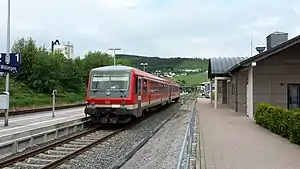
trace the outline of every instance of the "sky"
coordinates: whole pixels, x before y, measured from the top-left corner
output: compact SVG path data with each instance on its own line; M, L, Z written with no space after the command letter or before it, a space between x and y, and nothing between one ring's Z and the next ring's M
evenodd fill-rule
M70 41L75 47L75 55L83 56L89 51L109 52L107 48L121 48L122 50L116 52L147 56L170 57L178 56L185 57L206 57L250 56L251 50L250 40L252 35L253 47L259 44L265 44L266 36L275 31L287 32L290 39L300 34L300 0L294 0L254 0L250 1L242 0L25 0L11 0L11 39L12 43L20 37L32 37L40 45L45 45L50 48L51 41L57 38L63 43ZM5 52L6 44L7 0L0 0L0 8L0 51ZM253 54L257 53L254 48Z

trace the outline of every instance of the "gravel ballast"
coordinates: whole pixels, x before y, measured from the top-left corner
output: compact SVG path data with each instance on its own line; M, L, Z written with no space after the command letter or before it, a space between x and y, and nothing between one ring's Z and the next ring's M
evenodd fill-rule
M116 162L123 157L135 147L137 143L144 139L145 137L149 136L154 129L165 119L170 115L176 111L177 111L179 104L174 104L167 109L160 112L154 114L150 117L139 124L138 124L132 129L127 130L115 136L101 144L100 144L91 150L86 152L65 164L70 166L67 168L76 169L91 169L89 168L105 169L109 168Z
M176 168L177 163L183 142L185 134L190 117L191 113L184 110L185 108L180 110L178 114L165 124L165 126L149 140L147 144L146 144L128 161L120 169L155 169L153 168L162 169L167 169Z

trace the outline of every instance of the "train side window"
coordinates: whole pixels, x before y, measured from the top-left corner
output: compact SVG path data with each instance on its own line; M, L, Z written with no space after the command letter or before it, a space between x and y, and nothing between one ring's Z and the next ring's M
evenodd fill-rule
M141 78L140 80L137 76L135 79L135 91L136 95L138 93L140 93L141 89L140 90L141 86Z
M153 92L153 82L151 81L149 81L150 87L150 88L149 90L151 95Z
M136 76L135 81L135 93L138 93L138 86L139 86L138 82L138 78Z
M147 80L145 79L143 79L143 93L147 93Z
M161 94L162 90L162 85L163 84L159 83L159 91Z

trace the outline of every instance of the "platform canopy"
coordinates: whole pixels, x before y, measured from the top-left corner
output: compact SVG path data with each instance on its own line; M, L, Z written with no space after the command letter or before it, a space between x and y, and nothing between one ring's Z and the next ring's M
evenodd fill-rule
M248 58L246 57L214 57L216 58L211 58L209 59L208 72L208 78L212 79L217 76L226 76L229 69L230 69L242 61Z

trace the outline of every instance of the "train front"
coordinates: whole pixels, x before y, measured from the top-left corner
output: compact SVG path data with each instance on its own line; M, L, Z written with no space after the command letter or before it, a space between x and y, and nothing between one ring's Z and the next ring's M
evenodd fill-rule
M87 92L85 113L90 115L93 123L125 123L129 122L132 118L129 107L132 103L130 96L130 80L131 75L130 71L119 70L105 69L106 67L96 68L91 71L88 85Z

